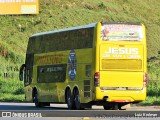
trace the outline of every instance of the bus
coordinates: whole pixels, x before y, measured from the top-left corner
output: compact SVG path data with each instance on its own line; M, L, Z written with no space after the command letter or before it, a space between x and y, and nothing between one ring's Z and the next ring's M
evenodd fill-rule
M67 104L68 109L76 109L76 110L88 108L92 108L93 105L99 105L103 106L105 110L113 110L122 109L122 107L128 104L141 102L145 100L146 96L147 68L147 55L145 26L141 23L123 22L99 22L81 26L68 28L46 32L37 33L32 35L29 39L26 55L25 63L20 68L20 72L19 76L21 81L24 81L25 100L35 103L36 107L48 106L52 103Z

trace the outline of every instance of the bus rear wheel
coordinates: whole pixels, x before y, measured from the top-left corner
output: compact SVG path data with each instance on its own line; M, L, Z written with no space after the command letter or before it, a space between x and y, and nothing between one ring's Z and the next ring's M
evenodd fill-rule
M75 108L76 110L80 110L81 108L80 98L79 91L77 90L75 90L74 95L74 102Z
M74 108L72 106L73 104L72 99L72 95L70 90L67 90L66 97L66 102L69 110L70 108L70 110Z
M119 110L119 108L118 104L113 104L115 105L108 105L110 106L106 105L103 105L103 108L106 110Z
M103 108L106 110L111 110L113 108L111 106L103 105Z

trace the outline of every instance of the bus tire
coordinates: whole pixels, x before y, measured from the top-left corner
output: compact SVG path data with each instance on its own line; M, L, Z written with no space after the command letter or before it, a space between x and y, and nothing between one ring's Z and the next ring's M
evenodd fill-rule
M73 102L72 97L71 90L67 90L66 95L66 102L69 110L73 109Z
M119 104L118 107L119 110L123 110L122 107L123 106Z
M103 108L106 110L111 110L112 108L112 106L103 105Z
M103 105L103 108L106 110L119 110L119 108L118 104L114 104L112 105Z
M80 110L81 108L80 98L79 91L76 89L74 93L74 100L75 108L76 110Z
M36 91L33 96L33 100L34 102L36 107L42 107L42 104L39 102L38 97L38 93Z
M113 106L113 110L119 110L119 108L118 104L116 104Z
M128 105L129 108L130 104L128 103L124 104L120 103L122 104L118 104L118 109L121 110L126 110L127 105ZM126 106L125 108L122 107Z

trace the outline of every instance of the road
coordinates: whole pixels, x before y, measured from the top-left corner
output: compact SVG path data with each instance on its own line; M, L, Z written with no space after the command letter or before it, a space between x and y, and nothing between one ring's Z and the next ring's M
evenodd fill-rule
M98 120L96 119L104 120L102 119L109 120L114 120L114 118L119 117L119 120L121 120L122 117L132 118L133 117L139 118L148 117L150 118L154 118L153 120L157 118L157 116L160 117L160 106L132 106L126 110L109 110L107 111L102 108L104 107L98 106L93 106L92 109L82 110L68 110L66 104L51 104L51 106L49 107L36 108L33 103L0 103L0 116L1 116L5 117L9 115L17 120L20 118L18 117L34 117L34 120L36 120L40 118L47 117L47 119L51 119L49 118L53 117L57 120L64 120L62 119L69 120L73 120L70 118L73 118L75 120ZM147 120L146 118L144 119Z
M27 111L32 110L40 111L45 110L54 111L59 110L57 111L62 111L66 110L67 111L71 111L73 110L68 110L67 107L67 105L65 104L51 104L51 106L49 107L44 107L36 108L34 104L35 103L0 103L0 111L7 110L29 110ZM126 109L127 110L121 110L124 111L160 111L160 106L143 106L131 105L131 106ZM104 110L102 106L92 106L92 109L88 110L91 111L107 111L105 110ZM84 111L89 111L87 110L81 110Z

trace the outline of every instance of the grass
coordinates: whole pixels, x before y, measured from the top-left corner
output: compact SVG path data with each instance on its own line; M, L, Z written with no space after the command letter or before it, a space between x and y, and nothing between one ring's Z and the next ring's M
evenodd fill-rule
M0 29L0 75L0 79L1 77L0 84L1 85L0 92L0 100L7 100L7 94L16 100L16 95L24 95L21 93L15 93L18 91L23 91L20 85L23 87L23 84L17 81L18 79L18 72L20 65L25 62L25 55L27 47L28 38L33 34L38 32L54 30L76 26L78 26L100 21L117 22L140 22L144 23L146 27L147 39L148 55L148 59L157 58L157 52L160 48L160 41L159 37L160 29L160 2L156 0L105 0L107 1L101 0L66 0L62 1L56 0L40 0L40 15L8 15L0 16L0 22L1 20ZM155 59L148 62L148 76L149 80L160 80L160 65L159 60ZM156 88L150 86L148 94L154 97ZM3 78L5 72L7 72L9 76L8 80ZM12 87L14 86L18 86L18 88ZM16 70L12 69L16 68Z
M153 59L148 60L148 75L147 90L147 96L146 100L140 103L140 105L160 105L160 65L159 56L155 57L151 58Z
M153 96L147 96L145 101L144 101L138 104L143 105L160 105L160 95L159 97Z
M141 22L145 24L147 29L147 33L148 53L148 58L152 57L157 55L157 51L160 47L159 42L160 42L159 37L160 27L160 20L159 15L160 7L159 9L160 3L155 0L132 0L134 1L128 0L114 0L110 1L98 0L81 0L83 1L75 0L67 0L63 1L53 0L46 0L44 1L40 0L40 15L12 15L0 16L0 21L2 21L1 25L0 36L0 46L6 46L2 49L8 51L7 54L8 57L5 57L5 59L15 63L20 63L24 62L25 53L27 45L28 38L33 34L39 32L52 30L76 26L83 25L95 22L104 21L117 22L121 21L136 22ZM15 59L16 57L20 60Z
M25 95L24 94L20 94L16 95L7 93L8 94L1 94L0 101L3 102L23 102L25 97Z
M3 78L3 81L1 77L0 84L0 94L1 92L0 97L0 101L5 102L3 101L7 102L6 101L8 102L15 101L13 102L17 101L21 102L24 101L24 95L23 82L18 81L18 80L8 79L4 78L6 79Z

